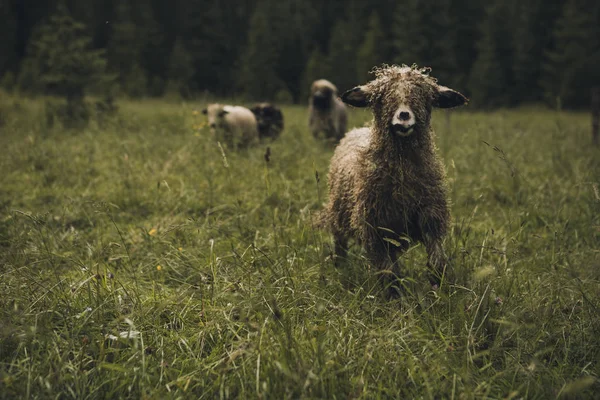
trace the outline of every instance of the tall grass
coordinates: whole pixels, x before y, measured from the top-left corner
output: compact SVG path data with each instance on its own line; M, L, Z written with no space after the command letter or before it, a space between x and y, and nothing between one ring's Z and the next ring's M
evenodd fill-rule
M43 102L5 97L0 101L3 117L0 139L0 398L490 398L594 398L600 388L600 195L600 151L590 146L588 115L531 109L503 110L491 113L455 112L448 127L441 113L434 116L440 150L446 164L452 204L453 226L445 245L455 270L455 281L433 292L426 280L426 255L421 245L411 248L402 261L408 277L403 297L388 301L358 247L352 247L347 265L337 270L330 259L332 248L329 234L312 226L312 215L321 208L327 194L326 175L333 148L313 139L307 131L305 106L284 106L286 129L279 140L236 153L220 148L203 125L200 104L153 101L122 102L119 116L76 132L45 125ZM361 125L371 117L365 112L353 109L350 126Z

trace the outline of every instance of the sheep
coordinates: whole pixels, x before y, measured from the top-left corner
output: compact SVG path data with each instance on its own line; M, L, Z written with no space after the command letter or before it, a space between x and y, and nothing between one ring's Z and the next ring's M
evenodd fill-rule
M247 108L239 106L216 104L210 104L202 111L208 118L208 123L212 133L216 136L217 140L222 141L229 146L236 148L239 147L246 147L257 141L259 136L257 126L256 116Z
M346 130L347 120L347 114L345 105L337 97L337 87L326 79L320 79L312 83L309 101L309 128L315 138L318 138L322 133L326 139L338 141L343 137Z
M375 79L366 84L347 91L342 96L342 101L354 107L369 107L374 116L370 127L357 128L347 133L334 151L328 176L329 198L320 218L333 234L336 265L346 254L348 239L352 238L363 247L370 264L379 271L398 271L398 256L407 250L410 241L422 241L428 254L429 279L434 288L438 286L446 269L446 258L442 245L450 220L444 167L437 155L433 129L430 124L432 107L451 108L468 103L467 98L458 92L440 85L429 74L430 68L385 65L374 69Z
M274 105L269 103L259 103L250 108L250 109L255 116L260 139L267 138L276 139L281 133L284 127L283 115L280 109Z

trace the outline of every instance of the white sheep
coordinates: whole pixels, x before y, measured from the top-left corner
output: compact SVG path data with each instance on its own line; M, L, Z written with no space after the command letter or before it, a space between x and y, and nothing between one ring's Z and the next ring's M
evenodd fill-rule
M239 147L246 147L258 141L259 136L256 117L248 108L238 106L224 105L215 103L202 110L203 114L207 115L209 126L216 139L223 142L229 146L236 148Z
M312 83L309 101L309 128L315 138L319 137L321 134L327 139L331 139L338 141L343 137L346 130L347 120L347 114L345 105L337 97L338 92L336 86L327 80L321 79Z

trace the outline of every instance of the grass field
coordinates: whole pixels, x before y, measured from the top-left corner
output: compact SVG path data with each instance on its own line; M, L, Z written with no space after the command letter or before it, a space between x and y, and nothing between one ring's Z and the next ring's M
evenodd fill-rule
M482 113L465 110L454 112L448 128L443 111L433 115L440 151L446 163L454 223L444 246L455 269L455 280L433 292L426 278L426 255L422 245L411 248L403 260L407 277L402 298L387 300L359 247L352 247L347 264L338 270L331 260L331 237L310 223L327 197L326 174L333 147L314 140L307 131L305 106L284 106L286 129L279 140L238 153L220 149L207 132L199 104L153 101L121 102L119 116L79 131L46 126L42 101L3 96L0 101L0 398L276 398L465 398L597 398L600 387L600 149L591 147L589 115L528 109ZM353 109L350 125L362 125L371 114ZM270 161L264 160L267 144L270 148Z

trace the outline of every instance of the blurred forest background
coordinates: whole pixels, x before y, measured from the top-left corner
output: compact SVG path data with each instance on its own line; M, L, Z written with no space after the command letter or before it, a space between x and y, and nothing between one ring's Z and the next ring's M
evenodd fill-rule
M496 107L543 102L553 107L581 108L590 105L590 87L600 84L600 0L492 0L484 2L477 0L326 0L0 0L0 85L6 90L18 90L22 93L43 93L65 95L69 100L88 93L110 92L111 96L127 95L132 97L159 96L174 92L189 98L205 93L221 96L239 95L249 100L272 100L280 102L305 102L309 82L326 76L342 91L368 80L371 67L384 62L431 66L440 83L457 89L471 97L473 106Z

